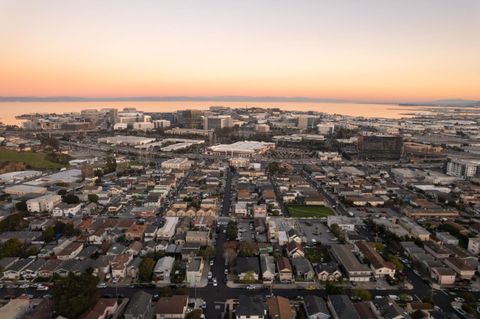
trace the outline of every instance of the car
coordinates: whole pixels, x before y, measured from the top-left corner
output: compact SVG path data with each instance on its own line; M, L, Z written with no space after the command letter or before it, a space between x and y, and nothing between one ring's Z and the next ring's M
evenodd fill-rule
M228 268L225 268L224 273L226 275L228 275Z
M256 287L252 285L250 285L246 286L246 289L249 290L255 290L256 288Z
M108 286L104 283L99 283L97 286L97 288L102 289L102 288L106 288Z
M462 303L465 302L465 299L460 297L455 297L454 300L456 302Z
M217 286L218 284L217 279L215 278L213 278L213 286Z
M30 287L30 285L26 283L21 285L18 287L21 289L26 289Z
M213 267L214 265L214 260L212 260L214 259L210 260L210 267Z
M211 270L209 273L208 271L208 279L212 279L213 274L212 274Z
M152 300L154 301L158 301L160 298L159 294L155 294L154 296L153 294Z
M45 291L49 290L49 287L41 285L40 284L37 288L37 290L41 291Z
M389 298L395 301L399 301L401 299L396 295L388 295Z

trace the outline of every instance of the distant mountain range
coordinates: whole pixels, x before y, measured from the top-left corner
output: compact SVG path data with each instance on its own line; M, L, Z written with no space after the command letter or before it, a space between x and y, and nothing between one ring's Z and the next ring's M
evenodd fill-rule
M360 100L352 100L328 98L294 97L262 96L149 96L127 97L109 97L105 98L93 97L59 96L40 97L32 96L0 96L0 102L144 102L167 101L198 101L235 102L271 102L275 103L288 102L311 103L357 103L380 104L393 104L415 106L460 106L473 107L480 106L480 101L457 99L448 99L420 102L402 102L382 101Z

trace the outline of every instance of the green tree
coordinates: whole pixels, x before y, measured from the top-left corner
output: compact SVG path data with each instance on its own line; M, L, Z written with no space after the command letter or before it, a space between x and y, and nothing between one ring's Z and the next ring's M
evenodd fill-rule
M358 297L359 298L363 301L368 301L372 300L372 294L368 290L360 288L355 288L357 289L352 289L352 296Z
M98 203L99 198L98 195L94 194L89 194L88 197L88 201L94 203Z
M234 221L229 221L228 225L227 223L226 234L227 240L236 240L236 239L238 235L238 230L237 223Z
M21 212L26 212L28 208L26 202L27 201L22 201L15 204L16 211L17 210Z
M56 193L61 196L65 196L67 194L67 190L65 189L61 189Z
M18 239L16 238L12 238L8 240L0 247L0 257L19 257L23 255L24 255L24 246L22 242Z
M55 237L55 231L54 227L50 226L49 225L42 233L42 238L46 243L53 241Z
M112 156L108 156L105 161L106 163L104 171L104 173L110 173L115 172L117 168L117 164L116 159Z
M326 294L329 295L341 294L343 293L343 289L340 287L331 282L327 282L325 288Z
M152 280L153 270L155 265L155 261L151 258L148 257L143 259L139 266L139 277L141 281L143 281L148 282Z
M0 222L0 233L2 233L8 231L16 231L25 229L29 225L28 221L24 219L24 218L28 216L26 212L22 212L20 213L15 213L8 216Z
M246 272L243 279L243 283L247 284L251 284L256 282L255 277L255 273L252 271L248 271L250 272Z
M238 245L238 256L243 257L252 257L256 255L258 255L258 251L256 243L252 241L240 241Z
M216 251L215 247L211 246L208 246L203 249L202 248L201 254L204 259L209 259L215 256L216 255Z
M395 256L390 254L388 257L388 260L394 264L396 270L400 272L403 272L404 268L404 266L402 262Z
M61 278L56 281L52 290L54 305L57 314L72 319L78 318L95 304L99 294L97 288L98 278L88 273L84 273L78 276L71 274L65 278Z
M67 203L68 204L76 204L80 203L80 201L79 197L73 194L67 194L62 198L63 202Z

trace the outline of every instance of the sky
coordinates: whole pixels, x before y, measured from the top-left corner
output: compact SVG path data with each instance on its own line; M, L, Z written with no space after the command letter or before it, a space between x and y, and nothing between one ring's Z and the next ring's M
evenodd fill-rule
M396 1L374 0L329 1L315 0L243 0L141 1L104 0L100 1L40 0L36 1L0 0L0 96L72 96L95 97L156 96L272 96L328 98L383 101L422 101L447 98L480 99L480 0L410 0Z

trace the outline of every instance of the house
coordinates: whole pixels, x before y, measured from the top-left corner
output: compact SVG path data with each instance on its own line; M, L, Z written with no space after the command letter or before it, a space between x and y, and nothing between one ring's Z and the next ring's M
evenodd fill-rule
M202 257L193 257L195 258L190 258L187 264L186 275L186 281L189 285L194 287L200 283L204 269L204 262Z
M62 260L67 260L75 258L83 249L84 245L83 243L73 241L57 254L57 259Z
M198 244L201 246L207 246L209 241L209 232L207 231L187 231L185 239L186 243L191 243Z
M81 203L75 204L60 203L54 207L52 211L52 217L73 217L77 215L77 214L81 212Z
M44 259L37 259L37 260L30 264L21 271L21 276L23 279L30 280L37 278L40 270L46 262L46 260Z
M347 295L329 295L327 301L327 306L331 313L333 319L363 319L359 315L354 306Z
M259 280L259 276L260 272L259 262L257 257L237 257L236 264L236 270L239 280L244 281L250 280L257 281Z
M286 245L287 254L290 258L303 257L304 257L305 254L302 245L294 241L290 242Z
M238 305L235 310L235 319L264 319L267 313L267 309L265 305L261 296L250 296L240 295L239 298Z
M287 231L288 241L291 242L296 242L296 243L300 244L302 243L302 239L299 235L297 231L293 228L292 228Z
M0 308L0 311L2 319L12 319L25 318L26 314L30 312L33 307L33 303L27 296L21 296L14 299L12 299L6 304Z
M289 299L280 296L271 297L266 299L267 312L270 318L281 319L295 319L295 312L291 306Z
M435 280L438 284L443 285L451 285L455 283L456 276L456 272L452 269L447 267L432 267L431 270L431 278Z
M277 266L279 278L280 282L291 282L293 278L293 274L292 267L287 257L282 256L277 259Z
M321 263L316 265L315 270L316 271L318 280L323 282L328 281L336 281L342 278L342 274L337 263L335 262L330 262L328 263Z
M35 261L35 258L30 257L25 259L20 259L16 261L12 264L3 272L3 276L5 279L12 280L17 280L21 277L21 272L29 265Z
M376 314L381 317L387 319L409 319L411 318L405 310L401 307L393 300L389 298L382 298L373 300L371 308L374 310L374 314Z
M445 265L446 265L456 272L461 279L471 280L472 278L475 274L476 269L472 265L461 259L457 257L451 257L444 260Z
M137 256L140 252L142 250L143 244L139 241L135 241L131 243L126 251L126 253L131 255L133 256Z
M117 299L111 298L101 298L96 302L95 306L81 319L106 319L113 315L118 309L118 304Z
M43 278L51 278L53 275L55 271L60 265L62 263L60 260L56 259L48 259L42 266L38 271L38 277Z
M331 317L329 311L325 302L321 297L313 295L308 295L304 297L304 301L303 305L305 313L308 319L330 319Z
M185 318L188 305L188 296L184 295L175 295L170 297L164 297L159 300L155 306L154 311L156 319L181 319Z
M359 250L361 254L365 258L369 261L373 274L377 278L388 276L392 278L395 276L396 269L394 264L389 261L385 261L383 257L376 251L374 247L374 243L368 243L364 241L359 241L355 244Z
M133 258L132 259L132 255L126 254L121 254L114 256L110 263L110 266L112 278L118 279L122 279L126 277L127 273L127 266Z
M124 319L147 319L151 318L152 308L151 300L153 296L143 291L138 291L133 295L128 304L124 313Z
M310 262L304 257L297 257L292 259L292 262L294 270L295 278L298 279L306 281L313 281L315 276L315 273Z
M273 256L272 256L265 254L261 254L260 257L260 263L262 275L263 282L265 283L269 283L273 282L274 279L276 274L275 269L275 264Z
M158 281L170 281L170 275L172 271L175 260L175 258L169 256L165 256L165 257L160 258L157 262L154 268L154 274Z
M137 240L142 242L147 226L143 224L132 224L127 230L125 233L125 238L130 241Z

